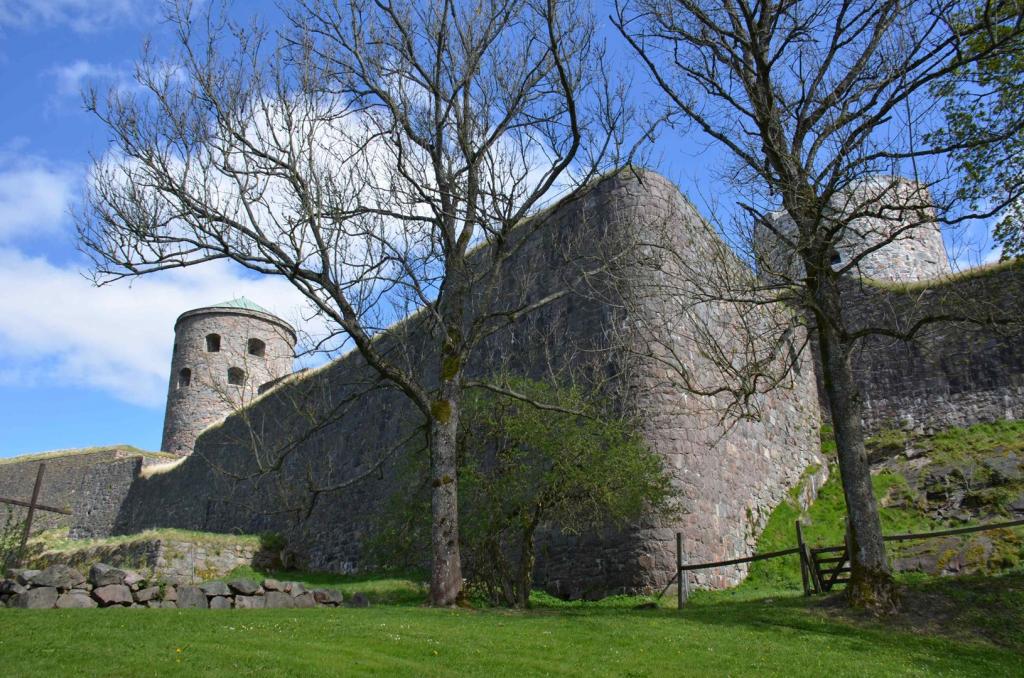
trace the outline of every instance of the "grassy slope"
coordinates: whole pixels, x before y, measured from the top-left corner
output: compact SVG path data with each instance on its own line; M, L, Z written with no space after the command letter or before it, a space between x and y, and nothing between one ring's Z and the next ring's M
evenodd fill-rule
M1024 420L979 425L964 429L953 429L925 438L908 440L905 434L894 432L883 433L869 441L869 452L883 452L885 448L902 450L908 442L920 449L933 464L961 463L996 455L1024 452ZM940 521L932 518L917 506L920 499L914 496L903 476L891 470L883 470L873 475L874 492L881 503L880 512L884 534L934 531L966 524L958 521ZM828 482L820 490L817 500L803 516L805 540L813 546L841 545L845 529L845 505L838 471L833 464ZM767 591L800 587L799 561L796 556L754 563L742 587ZM790 548L796 544L795 523L802 513L793 499L777 506L758 542L757 552L765 552ZM1009 553L1010 565L1022 557L1020 535L1023 530L1003 535L1007 546L1018 553ZM835 449L827 429L823 435L822 448L827 457L834 458ZM905 544L889 543L890 557L898 556L902 550L923 542L909 542ZM996 489L988 492L997 494L1004 490ZM1002 497L993 497L995 505Z

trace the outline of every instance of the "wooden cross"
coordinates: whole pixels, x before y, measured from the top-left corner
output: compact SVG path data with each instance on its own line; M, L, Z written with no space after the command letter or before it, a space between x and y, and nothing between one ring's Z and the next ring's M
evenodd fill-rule
M33 521L35 511L38 510L56 513L64 515L71 515L71 511L64 509L52 507L38 503L45 467L45 463L40 463L38 469L33 492L30 501L28 502L0 497L0 503L8 504L17 506L28 507L28 512L22 537L19 554L19 560L24 557L25 550Z

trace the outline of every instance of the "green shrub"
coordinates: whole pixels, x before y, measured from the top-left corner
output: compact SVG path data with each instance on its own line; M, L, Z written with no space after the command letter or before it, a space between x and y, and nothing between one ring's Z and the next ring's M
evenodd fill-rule
M537 534L542 530L553 529L569 534L608 527L620 527L646 514L673 514L671 478L663 468L660 456L648 449L628 419L609 413L598 398L579 389L523 379L507 379L507 388L532 402L487 391L473 391L464 402L459 438L459 474L460 538L465 574L471 589L483 594L491 603L526 608L532 586ZM429 540L429 489L424 480L424 460L418 455L420 480L414 492L401 492L393 501L375 542L377 558L399 568L420 566ZM541 409L530 402L550 406Z

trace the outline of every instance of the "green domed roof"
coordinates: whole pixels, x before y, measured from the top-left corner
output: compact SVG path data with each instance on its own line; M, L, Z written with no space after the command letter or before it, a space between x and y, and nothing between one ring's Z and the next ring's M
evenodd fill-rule
M232 300L214 304L210 307L217 308L231 308L255 311L270 315L274 314L252 301L244 297L239 297Z

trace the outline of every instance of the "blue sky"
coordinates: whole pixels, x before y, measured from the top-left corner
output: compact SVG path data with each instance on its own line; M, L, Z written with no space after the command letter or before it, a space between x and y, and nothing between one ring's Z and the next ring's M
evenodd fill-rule
M162 37L157 0L0 0L0 80L3 84L3 105L0 109L0 379L0 456L54 449L126 442L147 449L159 449L174 320L183 310L245 295L288 319L299 321L300 298L281 280L254 280L224 265L206 266L184 273L95 288L84 276L89 264L77 250L70 212L80 195L91 154L102 154L108 143L104 129L83 110L80 91L88 81L103 86L130 83L131 66L147 36Z
M280 279L256 279L226 265L209 265L96 289L85 277L89 263L77 250L70 213L79 198L91 155L101 155L109 143L102 126L83 110L80 91L88 82L101 86L130 86L131 66L147 36L159 47L166 38L157 0L0 0L0 80L3 84L3 105L0 109L0 457L46 450L126 442L148 450L159 447L175 317L185 310L245 295L301 327L301 297ZM698 139L668 136L663 136L653 155L654 165L683 188L698 206L727 194L709 170L719 162L716 152ZM250 13L273 3L247 1L235 5Z

